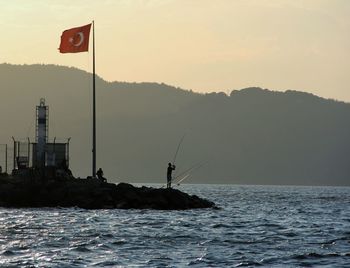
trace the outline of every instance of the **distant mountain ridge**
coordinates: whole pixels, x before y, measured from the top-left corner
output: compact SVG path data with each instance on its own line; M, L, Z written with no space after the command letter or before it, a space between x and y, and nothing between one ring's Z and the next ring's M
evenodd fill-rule
M289 90L285 92L272 91L256 87L232 91L228 97L225 93L214 93L202 94L162 84L148 83L106 82L98 76L97 83L97 142L98 166L103 168L106 175L116 181L135 182L164 182L167 162L172 161L179 140L185 132L186 136L178 154L176 162L178 172L200 162L205 162L202 168L193 173L188 179L188 183L284 184L321 185L350 185L350 104L318 97L308 93ZM35 108L40 98L44 97L50 108L50 137L71 137L71 166L75 175L85 176L90 174L91 156L91 74L74 68L51 65L22 65L0 64L1 97L0 114L0 143L7 143L11 146L11 137L21 138L34 137Z

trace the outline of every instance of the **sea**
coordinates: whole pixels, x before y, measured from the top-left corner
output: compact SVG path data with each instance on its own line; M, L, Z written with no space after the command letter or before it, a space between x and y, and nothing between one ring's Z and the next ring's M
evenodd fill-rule
M183 267L350 267L350 187L253 186L235 185L200 185L180 185L180 190L214 201L219 209L198 209L182 211L138 210L88 210L77 208L54 208L16 209L0 208L0 267Z

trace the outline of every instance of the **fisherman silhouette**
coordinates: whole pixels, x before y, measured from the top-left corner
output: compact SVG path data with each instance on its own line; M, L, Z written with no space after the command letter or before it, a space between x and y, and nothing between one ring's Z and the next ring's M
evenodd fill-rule
M171 164L172 163L168 163L167 172L167 188L171 188L172 172L174 169L175 171L176 166Z
M103 177L104 174L102 169L100 167L96 173L97 177L97 178L101 180L103 182L107 182L106 178Z

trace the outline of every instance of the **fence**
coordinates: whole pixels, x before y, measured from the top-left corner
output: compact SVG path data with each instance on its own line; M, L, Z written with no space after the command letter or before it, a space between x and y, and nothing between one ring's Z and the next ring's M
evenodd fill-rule
M7 144L0 144L0 173L8 173L8 148Z

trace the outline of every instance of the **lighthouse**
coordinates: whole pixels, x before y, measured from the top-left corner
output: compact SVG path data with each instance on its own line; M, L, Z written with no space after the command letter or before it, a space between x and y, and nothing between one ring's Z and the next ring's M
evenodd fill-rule
M14 143L13 164L13 170L12 174L19 175L30 176L27 174L32 174L31 170L39 171L43 175L47 177L54 177L56 173L63 174L62 171L67 173L69 169L69 146L70 138L62 140L55 137L50 141L49 138L49 108L46 104L44 98L41 98L39 103L36 107L35 136L34 140L29 138L16 140L13 136L12 138Z
M35 132L36 137L35 140L37 144L36 149L36 166L37 168L41 168L45 166L46 154L46 145L48 141L48 114L49 110L48 106L45 105L45 99L41 98L40 100L40 104L36 107L36 134Z

